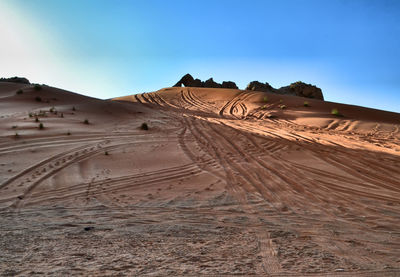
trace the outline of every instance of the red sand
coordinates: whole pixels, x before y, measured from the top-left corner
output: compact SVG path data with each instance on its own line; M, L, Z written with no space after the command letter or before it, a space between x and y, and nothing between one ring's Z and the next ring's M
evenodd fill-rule
M45 86L39 92L28 86L0 82L0 253L0 273L4 275L24 275L38 273L53 275L175 275L230 274L284 276L400 276L400 114L316 100L251 91L196 88L168 88L152 93L122 97L113 100L100 100ZM333 116L330 111L335 108L343 116ZM145 121L149 127L148 131L139 129ZM22 94L15 94L20 87L24 89ZM40 121L45 128L39 130Z

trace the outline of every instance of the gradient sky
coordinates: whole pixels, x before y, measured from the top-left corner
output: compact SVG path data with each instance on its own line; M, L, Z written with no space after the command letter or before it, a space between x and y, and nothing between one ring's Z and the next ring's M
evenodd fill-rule
M326 100L400 112L400 1L378 0L349 1L345 0L275 0L228 0L130 0L0 0L0 77L24 76L36 83L43 83L99 98L106 98L154 90L171 86L187 73L204 80L213 77L215 81L232 80L242 89L252 80L267 81L274 87L284 86L299 80L322 87Z

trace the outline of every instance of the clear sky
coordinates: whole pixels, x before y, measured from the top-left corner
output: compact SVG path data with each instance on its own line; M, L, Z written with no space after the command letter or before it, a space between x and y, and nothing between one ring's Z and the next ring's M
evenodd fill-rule
M267 81L274 87L284 86L299 80L317 85L323 90L326 100L353 104L400 112L400 0L259 0L88 0L0 0L0 77L23 76L37 83L43 83L100 98L106 98L154 90L171 86L187 73L204 80L213 77L215 81L232 80L242 89L252 80Z

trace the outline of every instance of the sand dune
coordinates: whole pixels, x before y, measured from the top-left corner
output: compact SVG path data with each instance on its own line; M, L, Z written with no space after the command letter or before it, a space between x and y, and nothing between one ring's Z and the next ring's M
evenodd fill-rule
M100 100L45 86L38 90L28 85L0 83L0 250L0 273L6 276L45 273L51 275L228 275L232 274L278 276L399 276L400 269L400 114L292 96L228 89L194 88L167 88L154 92L121 97L111 100ZM149 130L140 129L142 123L148 123ZM331 114L332 109L337 109L340 116Z

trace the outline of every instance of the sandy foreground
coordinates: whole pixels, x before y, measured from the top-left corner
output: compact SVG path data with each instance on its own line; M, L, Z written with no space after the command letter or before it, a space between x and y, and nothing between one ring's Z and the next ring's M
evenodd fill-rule
M195 88L172 88L109 100L100 100L45 86L39 91L30 86L0 82L0 274L4 276L27 275L87 275L94 276L147 275L156 276L171 275L350 276L400 276L400 114L303 98L240 90ZM333 107L343 116L331 115ZM147 123L150 130L141 130L142 123Z

